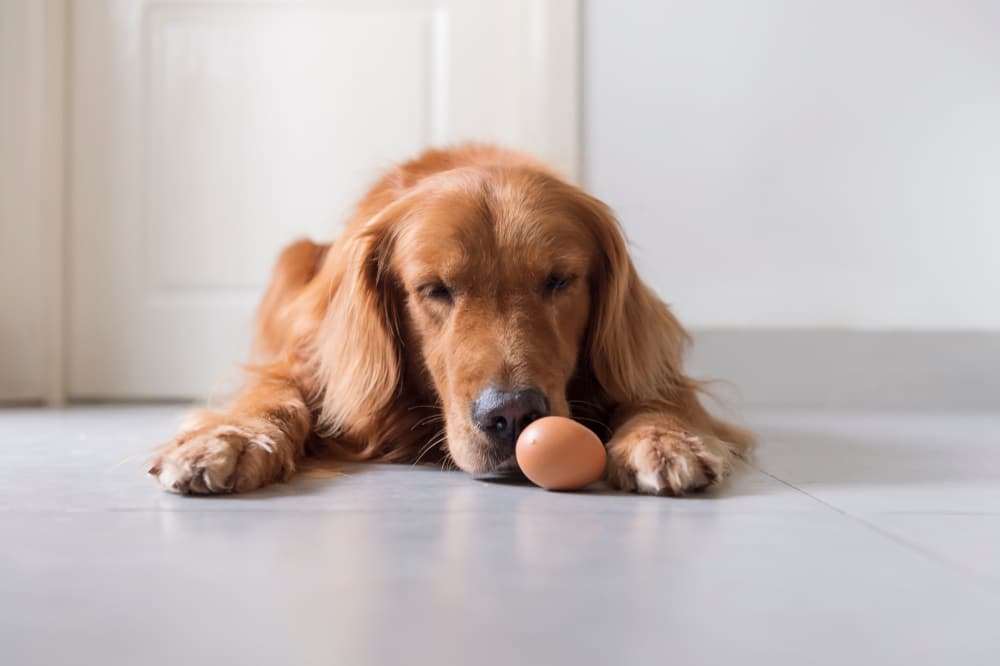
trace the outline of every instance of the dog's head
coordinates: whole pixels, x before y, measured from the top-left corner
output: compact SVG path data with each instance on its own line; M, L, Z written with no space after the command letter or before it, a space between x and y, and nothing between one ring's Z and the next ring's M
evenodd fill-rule
M545 415L571 416L566 389L574 375L585 369L604 401L614 403L642 400L676 377L684 334L666 309L637 278L618 224L604 204L547 173L522 167L461 168L430 176L343 240L329 308L318 339L325 391L323 419L335 429L369 421L390 409L404 382L420 378L443 410L448 451L462 470L479 473L512 467L515 439L528 422Z

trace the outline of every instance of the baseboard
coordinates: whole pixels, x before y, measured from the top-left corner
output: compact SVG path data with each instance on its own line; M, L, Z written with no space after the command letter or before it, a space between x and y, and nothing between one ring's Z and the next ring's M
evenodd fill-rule
M714 388L725 401L746 407L932 409L1000 409L1000 332L859 332L828 330L705 330L693 332L694 342L687 368L695 377L725 380Z

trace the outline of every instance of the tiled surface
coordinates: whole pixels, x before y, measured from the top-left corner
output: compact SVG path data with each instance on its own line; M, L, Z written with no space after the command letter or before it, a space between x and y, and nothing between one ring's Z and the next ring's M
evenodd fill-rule
M241 497L185 498L161 493L141 472L141 451L170 436L181 409L176 407L90 407L64 411L0 410L0 664L92 663L541 664L687 663L728 664L1000 664L1000 447L1000 415L758 413L750 420L763 438L759 455L728 487L709 496L680 500L596 492L556 495L529 486L477 481L459 473L401 466L352 467Z

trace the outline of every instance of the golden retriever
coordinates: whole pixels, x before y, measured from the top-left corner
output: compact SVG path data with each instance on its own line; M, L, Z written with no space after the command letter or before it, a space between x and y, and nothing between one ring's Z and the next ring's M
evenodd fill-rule
M447 150L431 150L388 171L363 198L341 237L329 245L300 240L282 252L260 307L249 379L226 411L199 411L173 441L157 450L148 471L169 491L196 494L245 492L291 476L306 455L319 452L346 460L451 462L471 474L516 469L514 442L527 422L547 414L576 418L599 434L608 447L608 482L621 489L676 496L719 484L731 472L733 460L752 446L750 433L712 417L699 401L700 385L683 373L682 359L689 337L664 303L638 278L619 225L607 206L570 184L529 156L490 146L469 145Z

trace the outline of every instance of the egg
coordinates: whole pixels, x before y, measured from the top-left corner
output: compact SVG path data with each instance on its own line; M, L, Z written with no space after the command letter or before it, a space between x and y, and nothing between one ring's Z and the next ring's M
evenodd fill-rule
M606 454L604 446L598 437L591 430L569 418L550 416L535 420L523 430L516 443L515 454L518 465L527 478L537 485L548 490L573 490L582 488L600 479L606 469Z

